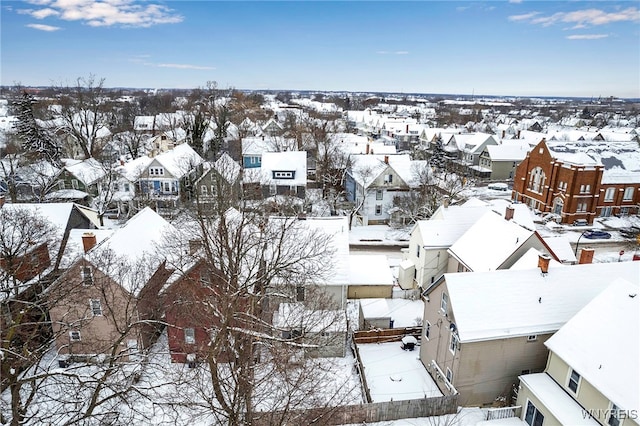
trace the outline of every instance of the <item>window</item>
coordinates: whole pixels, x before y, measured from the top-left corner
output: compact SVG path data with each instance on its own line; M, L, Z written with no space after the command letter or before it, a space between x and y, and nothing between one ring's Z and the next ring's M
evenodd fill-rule
M586 212L587 210L587 203L585 202L579 202L577 205L576 211L579 212Z
M569 379L568 385L567 385L569 389L570 389L575 393L577 393L578 388L580 380L580 374L576 372L576 371L572 369L571 372Z
M580 193L590 193L591 191L590 185L587 184L587 185L584 184L580 186Z
M163 176L164 174L164 169L161 167L151 167L149 170L149 174L155 176Z
M619 426L621 422L619 420L624 419L624 415L616 404L612 403L611 402L611 407L609 413L609 417L607 421L607 424L611 426Z
M209 277L208 271L204 270L199 272L199 281L201 286L204 287L210 287L211 283L211 281Z
M615 188L607 188L605 194L605 196L604 201L609 202L613 201L615 196Z
M449 349L451 353L455 355L459 340L458 339L457 335L452 331L451 333Z
M90 302L90 306L91 312L93 316L102 316L102 310L101 301L98 299L91 299Z
M276 179L293 179L294 177L294 172L292 171L273 171L273 178Z
M420 244L417 244L416 247L416 257L420 257Z
M536 341L537 339L537 335L531 335L527 336L527 341Z
M69 337L71 342L77 342L81 341L81 335L80 331L76 330L73 330L69 332Z
M452 384L453 375L452 371L447 367L446 370L446 377L450 384L451 382Z
M72 182L72 188L74 189L78 189L79 185L78 180L76 179L72 179L71 184Z
M634 189L633 187L627 187L626 189L625 187L623 198L624 201L629 201L633 199Z
M305 299L305 287L301 285L297 285L299 286L296 286L296 301L299 302L303 302Z
M553 214L561 215L563 208L563 200L559 197L554 200Z
M443 292L442 294L441 301L441 308L442 312L446 314L448 311L447 312L448 306L448 298L447 294Z
M544 417L531 401L527 401L525 416L525 422L530 426L543 426Z
M525 375L530 374L530 370L528 369L523 370L521 371L521 375Z
M207 195L208 191L208 187L205 185L201 185L201 194L203 195Z
M169 182L163 182L163 192L167 193L170 192L171 192L171 183Z
M128 183L124 183L124 190L125 192L129 192L130 190L130 184Z
M60 181L59 183L58 181L58 189L60 190L64 190L65 188L65 183L64 181Z
M610 217L612 213L612 207L610 206L605 206L607 207L603 207L600 214L601 217Z
M270 195L276 195L276 193L277 189L275 184L270 184L269 187L269 191Z
M425 321L423 326L424 330L424 336L426 340L429 340L430 333L430 329L431 325L428 321Z
M215 195L216 191L215 190L215 186L213 185L211 185L210 190L211 195Z
M376 200L382 200L383 198L383 191L381 190L376 190Z
M83 266L81 270L81 273L83 285L93 285L94 283L92 269L90 266Z
M195 344L195 332L194 328L186 328L184 329L184 333L185 343L188 344Z
M530 176L528 188L533 191L540 193L543 191L546 178L544 171L539 166L530 171Z
M381 215L382 213L382 205L378 204L375 207L375 215Z

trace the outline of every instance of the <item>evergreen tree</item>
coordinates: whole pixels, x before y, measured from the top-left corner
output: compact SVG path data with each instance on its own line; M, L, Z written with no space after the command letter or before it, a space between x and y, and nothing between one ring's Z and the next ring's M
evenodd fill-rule
M35 159L43 159L58 167L61 167L61 149L46 130L39 126L34 116L33 106L36 102L32 95L24 91L23 96L14 102L17 113L17 120L14 126L18 136L21 141L22 148L28 157Z

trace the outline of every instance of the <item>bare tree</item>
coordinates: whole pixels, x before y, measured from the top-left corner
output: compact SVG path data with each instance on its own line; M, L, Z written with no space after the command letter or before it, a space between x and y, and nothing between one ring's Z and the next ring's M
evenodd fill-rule
M326 385L327 375L314 368L319 361L304 357L311 351L320 351L327 346L329 332L344 316L329 295L313 284L322 283L332 266L328 260L333 253L328 234L305 227L305 222L294 218L274 218L268 219L245 212L231 210L217 218L199 216L194 218L197 226L190 225L178 232L187 236L201 248L193 254L204 267L194 276L191 288L196 285L198 296L189 299L182 287L171 300L182 300L182 320L196 322L203 331L205 342L194 351L194 361L198 361L197 368L188 372L192 395L197 395L198 415L219 423L234 425L251 423L264 412L278 412L278 416L312 404L328 405L348 395L349 388L331 392ZM187 265L195 264L189 255L181 259ZM277 311L280 315L277 322L272 319ZM188 249L184 248L173 252L186 253Z
M64 130L74 141L80 149L85 158L97 157L101 155L104 142L99 133L107 128L110 117L110 108L105 99L107 93L103 86L105 79L97 79L93 74L86 78L81 77L77 79L75 87L67 87L60 99L60 116L64 123Z

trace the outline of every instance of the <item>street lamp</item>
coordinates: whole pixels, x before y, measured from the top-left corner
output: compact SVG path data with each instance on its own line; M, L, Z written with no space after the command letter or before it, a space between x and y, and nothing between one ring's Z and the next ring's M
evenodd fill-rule
M585 235L585 233L589 232L589 230L586 230L582 232L578 238L576 244L574 255L577 257L578 247L580 239Z

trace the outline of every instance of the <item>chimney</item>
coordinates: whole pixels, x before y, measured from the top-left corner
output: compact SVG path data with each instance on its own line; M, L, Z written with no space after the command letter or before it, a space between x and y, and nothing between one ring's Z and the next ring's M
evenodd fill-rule
M409 134L409 124L407 124L406 127L406 132L404 133Z
M502 130L502 134L501 138L504 139L506 134L506 131L504 130Z
M120 159L120 165L123 166L125 165L125 161L122 159Z
M389 157L385 155L384 158L384 160L385 164L389 164Z
M82 234L82 239L84 251L86 253L90 250L95 246L97 242L95 234L91 232L86 232Z
M522 130L518 130L517 135L517 139L520 139L521 131Z
M368 142L366 146L366 150L365 154L369 154L369 150L370 150Z
M0 208L2 208L5 203L5 196L0 196Z
M538 266L543 274L547 274L549 268L550 256L549 256L545 254L540 254L539 257L538 262Z
M504 218L508 221L513 219L515 210L513 206L507 206L506 209Z
M448 208L449 204L449 197L445 196L443 199L443 204L444 208Z
M579 264L590 264L593 262L594 252L595 250L592 248L582 248L581 251L579 259Z

